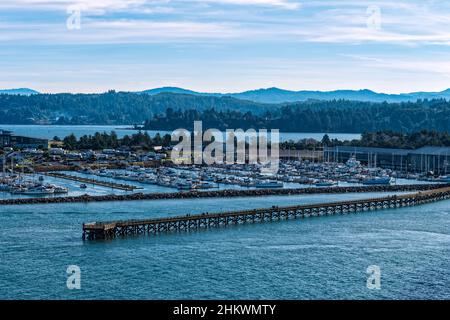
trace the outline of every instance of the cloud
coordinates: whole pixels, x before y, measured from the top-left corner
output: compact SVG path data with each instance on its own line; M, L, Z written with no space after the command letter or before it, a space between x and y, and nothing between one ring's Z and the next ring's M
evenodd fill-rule
M100 42L136 42L141 35L141 42L167 41L171 39L196 40L208 37L211 41L227 39L265 41L289 41L314 43L358 44L369 43L406 45L410 46L429 45L450 46L450 5L431 1L400 1L394 2L378 0L380 18L378 30L367 26L373 12L366 9L374 2L370 1L325 1L269 0L81 0L17 0L8 3L0 2L0 8L5 8L0 16L11 28L0 28L0 38L6 40L14 39L14 34L19 34L18 39L30 39L51 40L65 42L91 42L96 39ZM82 15L82 31L69 33L63 29L67 15L67 7L74 4L78 5ZM8 9L13 7L39 12L35 17L28 15L31 19L17 21L8 21ZM47 10L56 10L59 16L56 20L54 11L51 13L52 20L45 20ZM257 7L262 10L249 10L248 6ZM115 26L122 25L123 31Z
M269 6L278 7L291 10L301 8L301 3L297 1L277 0L199 0L196 2L211 3L231 4L233 5L262 6Z
M35 42L40 43L56 43L61 44L65 43L80 44L131 43L147 43L158 42L160 43L178 41L184 42L226 39L234 36L237 32L232 25L217 23L182 21L166 21L160 22L156 21L134 20L123 19L119 20L97 20L88 19L82 21L81 30L68 30L62 24L56 27L51 24L40 24L23 26L10 24L11 25L3 25L10 30L15 30L7 33L0 33L0 41L19 41L23 43ZM45 33L34 31L46 29Z

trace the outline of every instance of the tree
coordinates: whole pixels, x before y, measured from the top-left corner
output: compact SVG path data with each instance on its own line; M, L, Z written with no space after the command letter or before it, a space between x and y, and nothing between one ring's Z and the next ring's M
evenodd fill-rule
M63 141L65 148L72 150L76 149L77 145L77 139L73 133L72 134L64 138Z
M331 144L331 141L328 135L329 134L325 134L322 139L321 143L325 146L327 146Z

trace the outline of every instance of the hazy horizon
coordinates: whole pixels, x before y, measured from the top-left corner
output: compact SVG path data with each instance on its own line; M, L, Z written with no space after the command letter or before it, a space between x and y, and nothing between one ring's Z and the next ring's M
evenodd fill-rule
M268 87L252 88L233 92L229 91L206 91L201 89L197 90L187 87L168 86L152 87L147 88L140 90L123 90L115 88L112 88L101 91L88 91L82 92L66 90L53 92L36 90L34 87L27 87L5 88L0 88L0 91L18 90L23 89L28 89L36 91L42 94L61 94L65 93L76 94L100 94L105 93L109 91L137 93L148 90L167 88L177 88L181 89L195 92L199 93L212 94L223 94L223 95L240 93L245 92L261 90L277 89L285 91L299 92L304 91L330 92L337 91L361 91L368 90L378 94L383 94L398 95L414 93L420 92L431 93L439 93L450 89L450 83L448 88L443 88L442 90L434 91L420 91L398 92L384 92L372 90L369 88L359 88L353 89L345 88L341 88L329 90L317 90L293 89L289 89L277 87Z

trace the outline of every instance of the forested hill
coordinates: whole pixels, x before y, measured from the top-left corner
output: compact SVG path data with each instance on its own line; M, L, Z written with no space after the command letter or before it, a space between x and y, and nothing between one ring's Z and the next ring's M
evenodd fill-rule
M141 94L110 91L103 94L50 94L18 95L0 94L0 124L132 124L141 123L159 113L164 113L167 108L173 108L179 110L194 109L200 111L212 108L220 110L231 109L244 112L251 111L258 114L275 107L275 105L265 104L227 97L198 96L185 94L163 93L155 95L145 95Z
M171 130L179 128L192 128L194 120L203 120L203 128L231 129L240 128L244 129L255 128L279 129L283 132L323 132L350 133L373 132L383 130L392 130L402 132L411 132L425 130L450 131L450 103L445 100L433 100L429 101L419 101L415 103L404 103L396 104L380 103L382 104L345 101L338 101L299 103L275 108L260 115L248 112L208 110L201 112L194 110L169 110L164 116L159 115L145 122L144 128L148 130Z
M421 100L414 102L390 103L381 103L341 100L300 102L287 104L265 104L228 97L199 96L186 94L164 93L153 95L110 91L103 94L52 94L14 95L0 94L0 124L114 124L145 124L145 129L169 130L182 127L190 128L194 120L204 120L204 127L223 129L230 128L276 128L286 132L356 132L390 130L409 132L426 129L431 130L450 131L450 103L443 99Z

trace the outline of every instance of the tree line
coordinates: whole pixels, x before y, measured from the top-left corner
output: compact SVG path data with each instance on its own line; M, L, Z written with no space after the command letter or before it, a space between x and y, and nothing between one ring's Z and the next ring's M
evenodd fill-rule
M373 132L389 130L397 132L416 132L424 130L450 131L450 103L443 99L417 101L413 103L408 102L402 103L378 103L347 101L342 100L334 101L315 101L285 105L259 113L250 111L224 110L213 108L205 110L189 109L185 110L169 108L162 114L156 114L145 122L142 128L148 130L173 130L179 128L191 129L194 121L199 120L203 121L203 128L215 128L220 130L233 129L278 129L282 132L321 132L350 133Z
M417 132L408 133L396 132L389 130L383 130L385 131L371 132L365 132L362 134L360 139L342 141L337 139L331 139L328 134L324 135L321 141L319 141L312 139L303 139L296 141L291 140L282 142L280 144L280 149L285 150L292 149L290 150L309 149L307 150L318 149L327 146L327 147L344 146L367 147L388 148L411 149L417 149L425 146L446 147L450 147L450 134L447 132L440 132L433 130L424 130Z
M85 135L77 139L73 133L62 140L65 149L72 150L98 150L105 149L128 148L140 148L144 150L150 150L156 146L169 146L171 143L171 136L167 134L162 137L158 132L153 138L146 132L138 132L131 135L126 135L122 138L118 138L116 133L113 131L109 134L105 132L101 133L97 132L93 135ZM60 137L54 137L54 141L61 141Z
M396 132L388 130L385 131L371 132L364 132L360 139L350 140L344 140L332 139L326 133L320 141L313 139L289 140L280 142L280 150L308 150L319 149L323 147L345 146L389 148L416 149L425 146L450 147L450 134L446 132L431 131L423 130L419 132L407 133ZM75 135L71 134L62 140L58 137L54 137L53 140L63 142L66 149L71 150L85 150L90 149L94 150L124 148L140 148L144 150L150 150L156 146L171 147L178 143L178 141L171 141L171 136L168 134L162 136L158 133L152 137L146 132L140 131L131 135L126 135L122 138L118 138L116 133L113 131L110 133L101 133L97 132L93 135L85 135L77 139ZM205 147L210 142L203 142Z
M259 109L269 108L269 105L227 97L196 96L185 94L162 93L155 95L110 91L102 94L50 94L16 95L0 94L0 124L46 124L69 125L104 125L108 124L123 125L139 124L159 113L163 113L167 108L204 110L213 107L220 109L251 110L255 112Z

